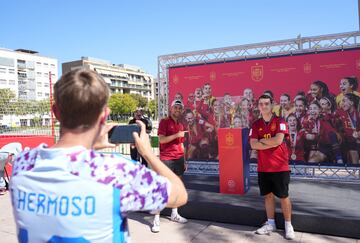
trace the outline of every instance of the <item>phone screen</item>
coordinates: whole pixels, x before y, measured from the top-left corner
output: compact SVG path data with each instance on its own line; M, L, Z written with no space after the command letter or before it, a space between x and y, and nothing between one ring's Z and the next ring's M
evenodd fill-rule
M134 137L133 136L133 132L137 132L140 133L140 127L136 124L131 124L129 125L123 125L115 126L110 130L108 134L109 142L112 143L118 144L123 143L135 143Z

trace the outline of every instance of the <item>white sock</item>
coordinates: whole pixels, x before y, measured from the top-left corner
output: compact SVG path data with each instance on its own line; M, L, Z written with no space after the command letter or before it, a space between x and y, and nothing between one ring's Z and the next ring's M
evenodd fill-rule
M275 227L275 220L273 219L269 219L267 220L268 224L269 224Z
M291 228L292 226L291 221L285 221L285 229Z
M172 211L171 215L172 214L173 215L177 215L178 213L178 208L173 208Z
M155 214L154 221L160 221L160 214Z

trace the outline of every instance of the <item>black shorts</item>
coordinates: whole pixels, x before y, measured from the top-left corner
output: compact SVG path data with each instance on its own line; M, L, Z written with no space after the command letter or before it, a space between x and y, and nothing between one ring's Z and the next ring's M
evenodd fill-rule
M261 195L264 196L270 193L272 193L279 198L284 198L288 197L289 184L290 180L290 171L285 171L281 172L258 172L258 181L260 192Z
M185 170L185 162L183 157L180 158L175 160L164 160L163 163L172 171L176 174L176 175L181 176L184 174Z

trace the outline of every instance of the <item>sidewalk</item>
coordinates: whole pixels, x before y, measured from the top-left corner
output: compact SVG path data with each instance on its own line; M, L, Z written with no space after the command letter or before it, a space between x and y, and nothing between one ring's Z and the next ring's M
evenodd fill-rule
M132 242L179 243L185 242L198 243L212 243L225 242L232 243L270 242L274 242L278 243L285 242L320 243L334 242L339 243L360 243L360 240L322 235L297 232L295 241L288 241L283 237L284 232L280 230L273 233L269 236L261 236L254 234L255 228L241 225L224 224L212 222L195 220L191 220L186 224L180 224L172 222L166 217L161 217L161 233L153 234L150 230L152 219L151 215L144 213L135 213L129 216L129 224ZM9 193L0 197L0 243L10 243L17 242L15 225L13 219Z

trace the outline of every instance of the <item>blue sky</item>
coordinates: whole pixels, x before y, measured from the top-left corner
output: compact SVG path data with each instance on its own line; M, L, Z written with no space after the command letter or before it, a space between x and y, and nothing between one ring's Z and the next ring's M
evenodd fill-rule
M61 63L78 59L82 56L89 56L109 60L113 63L125 63L139 66L154 75L157 75L157 57L160 55L228 46L294 38L299 34L303 36L308 36L355 31L359 29L358 22L357 0L223 0L219 1L205 0L182 0L172 1L140 0L136 1L108 0L97 1L93 0L14 0L0 2L0 47L12 49L21 48L35 50L43 55L58 58L60 68Z

